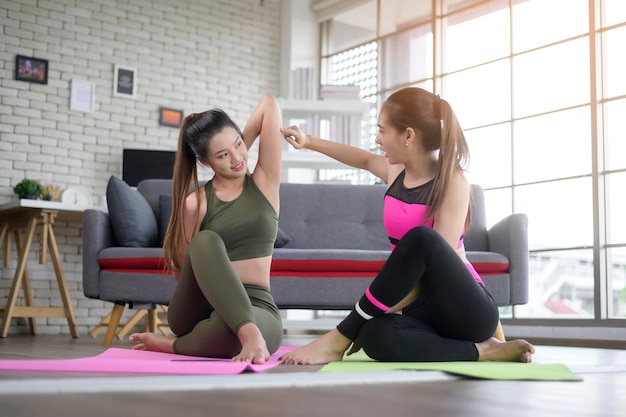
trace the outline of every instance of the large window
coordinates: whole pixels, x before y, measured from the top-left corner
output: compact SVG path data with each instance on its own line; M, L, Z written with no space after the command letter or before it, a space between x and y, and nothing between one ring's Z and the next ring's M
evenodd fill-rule
M327 63L367 46L377 51L376 70L369 65L365 71L376 72L376 80L369 78L365 98L376 105L370 114L375 124L377 108L391 92L406 86L419 86L439 94L452 104L463 127L471 150L470 181L481 184L486 190L488 224L492 224L511 212L525 212L529 218L530 274L530 300L527 305L514 307L512 315L515 319L602 320L607 323L626 316L626 185L626 76L626 57L622 49L626 41L626 3L622 0L444 0L430 1L388 0L359 1L357 9L346 9L323 24L335 31L323 31L323 44L334 45L323 50L322 65L329 80L334 78L340 69Z

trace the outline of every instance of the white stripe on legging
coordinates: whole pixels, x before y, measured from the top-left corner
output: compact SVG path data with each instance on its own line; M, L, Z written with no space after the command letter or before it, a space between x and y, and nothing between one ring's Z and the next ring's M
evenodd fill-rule
M368 320L372 319L373 317L362 310L358 302L355 304L355 308L358 314L365 319Z

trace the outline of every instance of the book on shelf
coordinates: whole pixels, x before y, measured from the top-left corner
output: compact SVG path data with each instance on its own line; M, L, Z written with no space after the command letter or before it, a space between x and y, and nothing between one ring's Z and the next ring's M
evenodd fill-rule
M285 122L289 125L298 125L303 132L311 135L331 140L348 145L359 146L359 140L361 133L361 119L353 116L337 114L333 114L327 117L321 117L317 114L313 114L309 117L301 118L288 118ZM285 147L289 151L293 151L292 147Z
M283 108L283 122L287 125L297 125L307 134L354 146L361 146L362 124L365 113L365 107L360 96L360 87L353 85L322 85L319 91L324 93L319 100L294 99L290 102L286 102ZM287 145L284 149L290 152L294 150ZM294 71L294 75L301 72ZM295 94L299 94L299 89Z

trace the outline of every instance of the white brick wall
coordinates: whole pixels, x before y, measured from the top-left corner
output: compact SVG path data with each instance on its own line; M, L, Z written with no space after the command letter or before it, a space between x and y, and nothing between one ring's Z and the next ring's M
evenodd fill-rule
M14 199L12 187L25 177L64 187L79 185L89 190L94 203L104 194L108 177L121 174L121 154L124 147L167 149L176 149L177 129L158 126L158 107L163 106L180 109L186 114L214 107L223 107L241 125L262 93L279 93L280 0L0 0L0 203ZM82 338L110 309L112 305L85 298L82 293L81 230L77 225L58 224L55 229L76 316ZM38 265L33 249L28 263L36 305L61 305L49 256L47 265ZM14 80L15 54L49 60L49 77L47 86ZM95 109L93 113L70 111L70 86L73 78L96 83ZM113 68L115 64L137 68L138 89L136 100L113 96ZM37 319L39 334L69 334L65 319ZM10 267L0 269L0 304L4 305L16 264L14 253ZM14 319L10 330L11 334L28 332L25 319Z

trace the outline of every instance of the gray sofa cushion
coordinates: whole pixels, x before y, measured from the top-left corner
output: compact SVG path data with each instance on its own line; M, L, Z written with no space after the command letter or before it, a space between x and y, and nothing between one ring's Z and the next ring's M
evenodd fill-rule
M148 203L140 193L133 189L120 179L114 176L111 176L107 185L106 195L109 214L113 231L116 239L120 246L131 247L149 247L157 245L158 233L158 228L156 219L153 211Z
M382 219L385 185L322 184L307 184L282 183L280 187L281 192L279 227L291 237L291 242L284 248L314 249L323 248L377 250L390 250L389 242Z
M163 246L164 239L167 229L172 209L172 195L160 195L159 198L158 225L158 242L159 246Z
M508 258L500 253L480 251L469 251L465 253L468 260L476 269L478 271L482 273L495 273L506 272L509 270L510 262Z
M158 246L162 246L169 222L172 208L172 196L168 194L161 194L158 199L158 210L157 214L158 218ZM277 235L274 245L275 248L280 248L288 244L292 240L282 229L278 228Z
M153 247L149 248L140 248L136 247L132 248L124 247L108 247L99 251L97 258L100 263L106 262L109 263L120 261L121 265L115 265L116 268L123 264L125 268L129 268L128 261L135 261L136 264L152 262L148 260L157 260L163 258L163 253L162 248ZM146 268L143 264L140 268Z
M324 270L325 266L323 261L344 261L348 262L355 261L380 261L385 262L391 252L389 249L385 250L344 249L330 249L322 248L318 249L280 248L273 251L273 262L285 260L315 261L315 269L320 270Z

